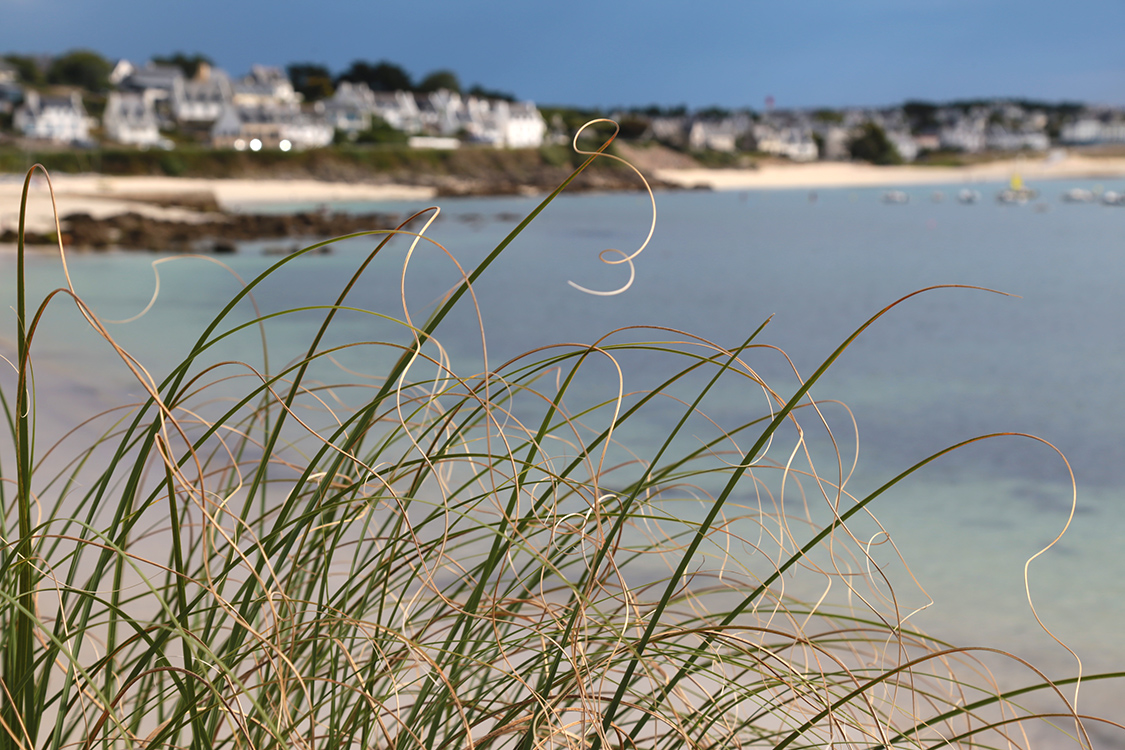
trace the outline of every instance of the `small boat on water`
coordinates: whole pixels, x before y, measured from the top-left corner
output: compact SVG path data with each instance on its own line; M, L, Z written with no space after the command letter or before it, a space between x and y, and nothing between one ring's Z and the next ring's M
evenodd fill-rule
M965 188L960 190L957 197L958 201L962 204L968 205L977 203L981 198L980 192L972 189Z
M882 202L889 204L904 204L909 203L909 195L903 191L897 190L886 191L882 197Z
M1064 202L1079 203L1086 203L1093 202L1095 198L1093 191L1079 188L1072 188L1064 193L1062 197Z
M1038 197L1038 191L1025 186L1022 179L1017 172L1012 177L1009 184L1009 188L1000 192L997 196L998 202L1008 204L1025 204Z
M1106 190L1101 197L1101 201L1104 205L1115 206L1125 206L1125 195L1111 190Z

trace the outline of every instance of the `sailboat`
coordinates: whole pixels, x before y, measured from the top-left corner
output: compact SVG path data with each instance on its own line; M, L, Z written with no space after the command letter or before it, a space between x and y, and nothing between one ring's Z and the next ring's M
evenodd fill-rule
M1030 188L1026 187L1019 173L1015 172L1010 179L1008 189L1002 191L997 195L997 200L1002 203L1025 204L1038 196L1038 191Z

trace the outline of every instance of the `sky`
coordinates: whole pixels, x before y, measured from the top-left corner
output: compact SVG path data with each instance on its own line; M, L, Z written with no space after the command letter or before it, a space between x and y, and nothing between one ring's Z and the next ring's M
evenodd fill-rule
M109 58L143 62L155 54L202 53L236 77L255 64L321 63L337 74L356 60L395 62L418 80L435 69L453 69L465 87L475 83L541 104L607 108L648 105L761 109L768 95L782 108L894 105L911 98L941 102L965 98L1010 97L1125 105L1125 0L810 0L717 2L710 0L570 0L564 3L535 0L415 0L395 3L369 0L0 0L0 52L57 54L75 48L90 48Z

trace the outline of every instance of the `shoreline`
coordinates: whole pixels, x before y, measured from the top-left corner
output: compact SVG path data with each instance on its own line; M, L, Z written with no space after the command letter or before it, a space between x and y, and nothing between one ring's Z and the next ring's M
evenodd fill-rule
M440 196L437 188L430 186L321 181L313 179L246 179L84 175L63 174L51 177L61 218L73 214L87 214L96 220L133 213L158 221L193 223L213 221L218 214L247 212L288 203L328 204L344 201L369 202L433 201ZM645 170L647 178L672 189L749 190L820 189L878 187L891 188L924 185L975 185L985 183L1005 183L1017 172L1029 185L1041 180L1075 179L1125 180L1125 157L1094 158L1057 152L1043 159L1020 158L962 167L884 166L843 162L817 162L805 164L766 164L754 169L685 168L656 168ZM47 234L54 232L54 217L46 179L37 173L30 192L26 225L28 233ZM0 174L0 232L17 229L23 174Z
M1017 172L1027 182L1064 179L1125 179L1125 157L1092 158L1074 154L1034 159L1017 158L969 166L935 167L904 165L880 167L868 164L847 162L817 162L805 164L768 164L755 169L658 169L652 174L662 181L685 188L700 188L720 190L787 189L821 189L857 187L902 187L916 185L966 185L1007 182Z
M260 206L272 206L289 203L329 203L343 201L371 202L421 200L431 200L437 195L434 188L408 185L326 182L309 179L229 179L154 177L114 177L91 174L69 175L51 176L60 218L77 213L87 214L98 220L133 212L155 220L197 223L213 219L216 211L237 212ZM29 193L26 226L28 232L47 233L54 231L54 215L47 180L37 172ZM24 175L0 175L0 231L17 228Z

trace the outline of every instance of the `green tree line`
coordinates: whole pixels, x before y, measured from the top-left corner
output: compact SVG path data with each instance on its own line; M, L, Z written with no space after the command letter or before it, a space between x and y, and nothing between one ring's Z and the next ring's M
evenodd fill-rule
M426 93L444 89L479 97L514 101L515 97L507 92L487 89L478 83L463 89L458 75L450 69L435 69L416 81L401 65L385 60L374 62L355 60L343 71L334 74L325 64L310 62L294 62L284 67L295 89L308 101L313 102L330 97L341 82L365 83L374 91L406 91ZM5 54L2 58L16 70L19 82L27 86L64 85L75 86L90 92L100 93L110 89L109 77L114 64L98 53L88 49L75 49L50 59L18 54ZM195 76L202 64L214 65L212 59L204 54L177 51L169 55L153 55L151 59L154 63L179 67L188 78Z

